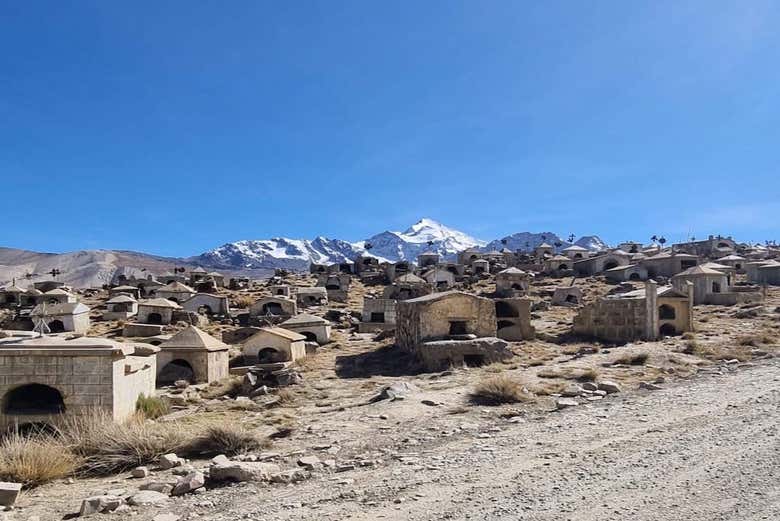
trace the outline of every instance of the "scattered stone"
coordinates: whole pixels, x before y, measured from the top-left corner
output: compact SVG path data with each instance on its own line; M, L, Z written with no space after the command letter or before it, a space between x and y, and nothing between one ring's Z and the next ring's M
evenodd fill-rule
M157 482L151 482L144 484L139 487L140 490L146 490L161 493L166 495L170 494L174 487L177 481L169 482L163 482L159 481Z
M598 386L595 383L591 382L586 382L581 385L583 390L591 391L595 391L598 390Z
M425 399L420 402L423 404L429 406L437 406L444 405L440 402L438 402L433 400L427 399Z
M211 462L213 464L222 464L229 463L230 461L228 457L222 454L212 457Z
M0 505L7 507L13 506L18 496L22 486L20 483L10 482L0 482Z
M556 408L559 410L579 405L579 402L577 400L570 398L560 398L556 400Z
M165 470L180 466L184 464L185 460L179 457L173 453L169 453L171 454L166 454L160 457L158 462L160 467Z
M205 478L203 473L198 471L193 471L184 476L180 477L176 484L171 492L171 495L176 496L192 492L204 486L205 482Z
M269 481L271 475L280 471L278 465L269 463L255 462L229 462L210 466L210 478L216 481L235 481L239 482L256 481Z
M322 467L322 463L318 457L314 456L308 456L299 458L297 462L299 466L303 467L310 471L318 469Z
M641 389L652 390L659 390L663 388L653 383L645 382L641 382L639 386Z
M309 473L302 469L292 469L284 471L275 473L271 475L271 481L275 483L284 483L286 484L298 482L306 479L309 477Z
M90 497L83 500L79 513L80 516L85 516L100 513L110 512L116 510L120 505L124 504L124 500L120 497L116 496L103 495Z
M186 380L181 379L183 380L177 380L174 382L174 386L179 389L184 389L190 386L190 383Z
M128 498L128 503L133 506L150 505L160 503L169 499L168 495L152 490L142 490Z
M617 383L607 380L598 382L598 390L604 391L608 394L617 393L621 391L620 387Z
M140 466L138 467L137 467L131 471L131 476L134 478L143 478L148 477L150 472L149 471L148 467L144 466Z
M179 467L175 467L172 471L172 474L179 476L184 476L196 470L193 466L189 464L185 464L185 465Z
M568 385L565 389L561 391L561 395L565 397L575 397L581 395L583 390L580 386L576 385Z
M413 384L406 382L395 382L385 387L369 401L374 402L388 400L392 401L401 400L408 394L418 391L418 388Z

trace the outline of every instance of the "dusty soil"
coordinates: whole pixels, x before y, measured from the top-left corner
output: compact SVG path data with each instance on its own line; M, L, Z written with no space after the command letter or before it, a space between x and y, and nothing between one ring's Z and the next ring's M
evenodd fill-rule
M132 513L110 515L150 521L159 513L175 513L185 520L346 518L433 519L779 519L780 511L778 416L780 412L780 362L776 357L780 335L780 289L772 288L762 304L730 307L696 306L696 334L616 346L560 338L569 328L577 308L554 307L533 312L538 339L511 345L516 355L505 363L433 373L420 372L413 359L393 347L393 338L376 341L372 334L355 334L348 323L335 324L332 341L302 363L303 384L286 389L286 402L272 406L238 404L229 399L197 399L175 411L176 421L241 423L265 436L284 428L291 434L274 442L275 461L285 468L295 467L299 455L311 455L356 469L340 472L330 467L313 473L309 480L293 485L232 485L172 499L162 506L133 508ZM106 478L55 482L24 493L10 519L64 519L78 510L82 498L112 489L136 490L141 482L122 475ZM500 373L520 382L535 398L529 403L491 407L473 405L468 398L477 384ZM624 391L556 413L556 395L572 386L584 374L618 383ZM401 401L367 403L383 386L401 381L413 384L418 389ZM363 296L383 289L354 282L348 303L329 307L360 311ZM614 287L596 278L577 282L591 301ZM570 282L543 280L533 285L532 294L544 301L553 287ZM117 323L95 322L92 334L116 335L122 330ZM490 279L465 288L478 294L493 290ZM262 290L228 293L234 302L245 295L255 298L268 293ZM206 329L216 336L230 325L213 323ZM658 391L639 389L640 383L660 382ZM299 285L313 284L311 277L297 277L289 281ZM98 310L104 295L96 295L90 304ZM193 466L205 468L209 462L194 461ZM306 311L324 315L325 308ZM169 475L157 470L155 480Z
M310 480L294 485L234 485L176 499L157 507L141 508L133 519L150 520L160 513L176 512L182 520L297 519L524 519L741 520L780 519L780 439L777 432L780 409L780 360L772 359L756 364L723 364L687 381L682 380L658 390L615 394L601 401L557 412L472 408L460 414L447 414L443 406L427 408L435 412L419 417L407 413L429 394L412 395L401 401L379 403L342 412L327 422L309 421L301 445L306 441L310 452L328 458L327 448L338 447L335 458L366 462L366 466L339 473L328 471L314 473ZM25 495L17 519L59 519L67 512L75 511L87 485L98 487L98 481L72 485L52 484ZM370 439L360 440L352 428L359 423ZM131 480L121 479L103 487L127 487Z

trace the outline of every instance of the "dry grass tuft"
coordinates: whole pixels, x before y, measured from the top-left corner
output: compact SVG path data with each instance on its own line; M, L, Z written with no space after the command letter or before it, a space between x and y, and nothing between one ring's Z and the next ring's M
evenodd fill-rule
M201 393L203 398L208 399L214 399L223 396L227 396L234 398L241 394L243 385L241 377L231 376L218 381L216 384L212 384Z
M256 299L249 295L239 295L234 298L234 306L239 309L246 309L252 306Z
M470 399L472 403L484 405L495 405L511 403L527 402L532 401L533 397L528 393L524 392L523 387L519 382L503 375L488 378L477 384L470 395Z
M278 398L278 403L282 405L290 405L296 402L296 394L291 389L282 388L277 391L276 395Z
M185 453L209 456L223 454L229 456L267 448L271 445L270 440L262 438L255 433L240 425L225 424L207 426L203 432L192 439L184 449Z
M614 364L631 365L637 366L638 365L644 365L649 358L649 354L642 352L643 353L626 354L621 356L614 361Z
M154 462L163 454L180 451L185 447L191 435L175 423L153 423L144 421L142 417L136 417L125 423L116 423L107 415L97 413L89 416L70 418L59 428L59 434L63 444L81 460L77 472L83 475L107 475Z
M562 379L575 380L581 382L591 382L596 380L599 375L598 371L594 368L578 368L570 367L559 370L549 369L542 370L537 373L538 378L553 379L558 378Z
M693 355L710 360L731 360L735 359L744 362L752 359L752 355L747 347L742 346L734 347L712 346L701 346L694 340L689 340L685 345L682 352L689 355Z
M540 396L548 396L554 394L560 394L568 385L564 382L539 382L541 383L529 385L529 390L533 393Z
M771 344L775 343L775 339L771 336L767 334L756 334L750 335L742 336L737 339L737 343L741 346L745 346L760 347L764 345Z
M0 441L0 480L21 483L26 487L33 487L71 475L75 472L79 464L78 458L69 451L59 439L42 434L32 435L24 435L17 432L12 432L3 437Z

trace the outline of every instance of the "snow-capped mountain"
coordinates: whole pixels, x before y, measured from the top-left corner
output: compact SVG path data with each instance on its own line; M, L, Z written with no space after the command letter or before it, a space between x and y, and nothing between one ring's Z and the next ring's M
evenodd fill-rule
M262 268L268 269L281 268L295 270L306 270L311 262L327 264L350 261L360 255L370 255L383 261L394 262L401 260L415 260L418 254L430 249L445 257L452 257L458 252L471 247L480 246L485 243L458 231L452 229L425 217L403 232L386 231L362 241L351 243L342 240L319 237L313 240L278 238L263 240L244 240L226 244L190 260L214 267L247 269Z
M385 231L362 241L354 242L319 237L313 240L278 238L262 240L244 240L227 244L188 260L192 262L219 269L270 269L281 268L293 270L306 270L311 262L326 264L351 261L360 255L370 255L383 261L394 262L405 260L414 261L420 253L430 250L440 254L442 258L453 259L458 252L471 248L477 248L483 251L509 249L513 251L532 249L544 242L554 245L560 244L559 250L571 244L553 233L518 233L487 243L428 218L423 218L403 232ZM598 250L607 247L597 236L585 236L574 243L590 250Z
M483 246L485 242L471 237L464 233L447 227L431 219L423 218L403 232L397 232L387 231L376 235L366 240L353 245L362 251L368 249L367 253L382 260L394 262L401 260L409 260L414 261L420 253L427 251L433 251L445 258L452 258L459 252L469 248Z
M505 248L511 251L525 251L530 252L543 243L548 244L556 248L556 251L560 251L573 244L587 249L593 251L599 251L608 247L598 236L583 236L572 243L563 239L556 234L551 232L538 233L522 232L517 233L492 241L480 249L483 251L500 251Z
M259 268L272 269L281 268L293 270L303 270L308 269L310 263L337 263L349 261L362 252L352 244L341 240L318 237L313 240L302 240L282 238L275 238L264 240L244 240L226 244L192 259L195 262L214 267L231 267L243 269L255 269Z
M318 237L313 240L301 240L282 238L259 240L245 240L229 243L194 257L184 258L168 258L137 252L110 250L85 250L58 254L34 252L0 247L0 287L14 281L23 287L36 281L49 279L53 270L59 270L58 279L75 287L97 287L110 282L119 274L143 276L150 274L159 274L177 267L191 268L199 266L231 276L236 275L263 278L277 268L299 271L307 270L311 262L326 264L353 261L358 255L371 255L383 261L415 260L420 253L429 250L437 252L445 259L453 259L458 252L471 248L477 248L483 251L509 249L513 251L533 249L544 241L563 250L569 243L553 233L517 233L487 244L464 233L447 227L426 217L402 232L386 231L362 241L354 242ZM591 250L605 249L607 245L596 236L586 236L576 240L576 244Z
M591 251L601 251L609 249L609 245L597 236L582 236L573 243L578 246L583 247Z

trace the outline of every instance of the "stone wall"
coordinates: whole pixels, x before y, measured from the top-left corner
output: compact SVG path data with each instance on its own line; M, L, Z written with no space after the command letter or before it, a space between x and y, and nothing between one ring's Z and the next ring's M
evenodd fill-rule
M596 338L611 342L626 342L648 338L647 331L648 314L646 299L638 298L636 299L603 299L584 306L574 320L573 333L580 335Z

